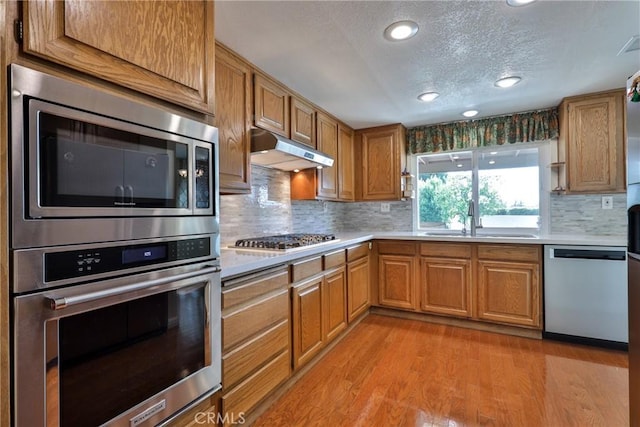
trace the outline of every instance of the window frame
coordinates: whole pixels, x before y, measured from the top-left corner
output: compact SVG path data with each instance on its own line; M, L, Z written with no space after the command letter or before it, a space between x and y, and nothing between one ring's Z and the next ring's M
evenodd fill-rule
M484 227L477 230L477 235L488 234L512 235L527 234L541 235L548 234L549 226L550 187L551 175L549 166L551 162L550 157L554 140L541 142L501 146L494 146L478 148L466 148L446 152L453 154L459 152L472 152L472 195L474 206L478 212L479 174L479 158L482 153L495 151L534 148L538 148L539 188L539 215L538 228L522 227L502 227L498 228ZM419 172L418 159L422 156L441 153L421 153L412 155L409 162L414 181L413 186L416 190L412 203L413 231L417 233L425 233L436 234L443 229L420 227L419 198L419 190L418 186Z

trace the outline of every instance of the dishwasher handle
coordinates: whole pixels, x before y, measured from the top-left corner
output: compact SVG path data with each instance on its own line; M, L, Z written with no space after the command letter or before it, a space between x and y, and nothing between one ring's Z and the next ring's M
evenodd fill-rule
M586 249L567 249L555 248L553 251L553 258L568 259L577 259L600 260L626 261L626 252L619 250L608 250Z

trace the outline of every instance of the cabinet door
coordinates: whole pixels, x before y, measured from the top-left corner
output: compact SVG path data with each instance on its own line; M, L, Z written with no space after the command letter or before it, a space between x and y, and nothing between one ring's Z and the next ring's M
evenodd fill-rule
M624 191L625 187L624 154L623 95L610 93L596 97L587 97L583 100L577 100L566 103L568 117L564 127L561 131L566 130L567 149L566 153L568 165L567 176L567 192L603 192Z
M289 138L289 95L285 88L257 73L254 77L254 122L255 126L265 129Z
M317 149L335 159L334 167L325 167L318 171L318 189L317 194L318 198L337 200L338 194L338 164L340 160L338 156L338 124L336 120L318 111L317 118Z
M292 96L291 99L291 126L290 135L291 139L314 148L316 148L316 112L313 106L299 98Z
M368 309L370 305L370 300L369 259L368 255L365 257L348 263L347 282L347 286L348 292L347 296L348 320L350 322L354 320Z
M417 306L415 279L415 257L402 255L380 255L378 272L379 276L379 303L384 306L415 310Z
M478 260L478 315L480 319L496 322L540 328L541 324L540 314L541 310L541 302L539 268L539 263L529 263L488 261Z
M338 197L340 200L351 201L355 200L354 171L354 134L353 130L339 123L338 132Z
M25 31L23 48L26 52L134 90L210 114L214 113L215 90L214 85L214 1L154 1L150 2L128 1L81 1L77 0L55 1L40 0L23 2Z
M421 278L420 282L421 292L421 301L420 306L423 311L434 313L465 317L471 317L471 261L467 259L421 258Z
M247 193L251 191L250 182L250 149L249 130L251 126L252 89L251 84L251 67L223 47L217 45L216 64L216 99L218 99L218 107L216 113L216 123L219 130L219 172L220 192L225 193Z
M402 132L400 126L388 126L361 132L362 168L361 184L363 200L399 200L401 195L400 163L401 159L400 152Z
M324 322L325 329L324 336L327 343L333 340L339 333L345 329L347 325L346 294L346 277L345 268L342 267L334 271L326 274L323 292L324 302L323 300L325 317Z
M320 351L324 344L323 337L323 316L322 289L323 277L321 276L301 283L292 289L293 309L293 346L294 368L296 369L310 360Z

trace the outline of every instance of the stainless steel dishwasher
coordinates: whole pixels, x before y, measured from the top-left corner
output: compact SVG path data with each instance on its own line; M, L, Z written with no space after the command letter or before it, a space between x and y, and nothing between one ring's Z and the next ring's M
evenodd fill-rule
M626 247L596 246L567 246L545 245L544 284L544 337L624 349L628 343L627 270Z

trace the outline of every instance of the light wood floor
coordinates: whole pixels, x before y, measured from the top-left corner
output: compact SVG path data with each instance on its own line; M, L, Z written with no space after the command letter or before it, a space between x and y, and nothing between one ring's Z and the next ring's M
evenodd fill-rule
M540 340L529 339L370 314L315 366L257 420L254 426L423 426L598 426L615 427L628 425L628 359L626 353Z

